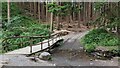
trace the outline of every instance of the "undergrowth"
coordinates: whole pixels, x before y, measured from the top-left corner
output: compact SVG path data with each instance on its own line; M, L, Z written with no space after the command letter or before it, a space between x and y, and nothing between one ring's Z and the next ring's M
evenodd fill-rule
M2 7L3 5L2 10L3 8L2 13L2 32L3 34L0 38L4 39L3 40L10 37L17 36L34 36L42 34L45 36L49 34L49 27L51 26L47 25L38 23L39 22L35 19L24 15L22 15L23 10L22 12L20 8L19 10L15 3L11 3L10 8L11 12L12 11L11 13L10 22L7 21L7 6L6 4L8 3L2 3ZM30 38L20 38L12 39L14 38L7 40L7 42L3 42L2 45L6 47L3 49L3 52L10 51L21 48L28 46L32 43L33 44L35 44L45 39L35 38L35 41L31 42L27 42L25 41L29 41L32 39ZM22 42L26 42L27 43L22 43Z
M100 28L102 29L94 29L92 30L81 39L81 42L84 46L87 51L90 52L94 51L95 47L98 46L119 46L120 45L119 40L120 42L120 39L114 35L109 33L107 30Z

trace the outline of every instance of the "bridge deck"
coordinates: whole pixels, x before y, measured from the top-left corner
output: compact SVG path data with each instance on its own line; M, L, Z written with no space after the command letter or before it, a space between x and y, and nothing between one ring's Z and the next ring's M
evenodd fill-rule
M8 54L31 54L30 50L30 46L29 46L22 48L9 52L5 53ZM41 44L39 44L32 46L32 53L38 52L39 51L45 49L49 47L48 44L49 43L46 43L42 44L42 49L41 48ZM61 39L58 38L54 39L54 40L49 42L50 46L51 46L57 42L57 41ZM47 40L43 40L45 41L41 41L44 42L49 41ZM53 43L53 41L54 41L54 42Z

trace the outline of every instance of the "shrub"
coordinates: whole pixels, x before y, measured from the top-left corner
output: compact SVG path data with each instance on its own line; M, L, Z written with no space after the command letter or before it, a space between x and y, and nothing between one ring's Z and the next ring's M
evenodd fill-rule
M89 53L94 51L95 49L95 44L86 44L84 47L87 52Z
M119 38L117 38L117 37L113 35L108 33L106 30L102 29L94 29L91 31L87 34L86 34L82 40L83 45L84 44L88 44L95 43L96 45L107 46L118 46L119 44Z
M100 28L102 29L94 29L92 30L81 39L81 42L84 46L85 44L85 49L89 51L87 52L89 52L93 51L91 50L96 48L93 47L98 46L119 46L120 45L119 40L120 42L120 39L116 37L116 36L111 34L104 29ZM94 43L94 44L93 45L93 43Z

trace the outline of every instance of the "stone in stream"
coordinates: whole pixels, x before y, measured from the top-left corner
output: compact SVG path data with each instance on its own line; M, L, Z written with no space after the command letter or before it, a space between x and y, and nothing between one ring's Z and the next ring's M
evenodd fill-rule
M51 54L48 52L42 52L39 56L40 59L45 60L51 60Z

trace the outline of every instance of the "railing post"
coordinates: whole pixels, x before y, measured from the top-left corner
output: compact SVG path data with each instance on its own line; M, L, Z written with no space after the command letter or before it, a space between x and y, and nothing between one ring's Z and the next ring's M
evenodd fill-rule
M60 32L58 37L59 39L60 41Z
M42 37L41 40L41 51L43 48Z
M32 53L32 45L30 43L30 53Z
M49 35L48 40L48 46L50 46L50 42L49 44L50 40L49 42L50 37L50 33Z
M56 39L55 39L57 42L57 35L59 34L56 34Z
M55 43L55 37L54 35L53 40Z
M50 46L49 39L48 40L48 46Z
M32 42L30 40L30 53L32 53ZM30 37L30 39L31 39L31 38Z
M62 31L60 34L60 39L62 39Z
M51 36L52 41L52 45L54 42L54 38L55 37Z
M62 33L60 33L60 39L62 39Z

